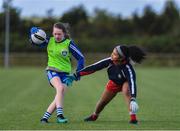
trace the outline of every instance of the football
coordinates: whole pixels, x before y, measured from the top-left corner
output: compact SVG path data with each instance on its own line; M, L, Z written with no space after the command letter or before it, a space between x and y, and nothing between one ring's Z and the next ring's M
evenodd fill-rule
M45 43L46 38L46 34L44 30L41 29L37 29L36 27L36 31L34 31L31 35L31 39L33 43L39 45L43 43L44 41Z

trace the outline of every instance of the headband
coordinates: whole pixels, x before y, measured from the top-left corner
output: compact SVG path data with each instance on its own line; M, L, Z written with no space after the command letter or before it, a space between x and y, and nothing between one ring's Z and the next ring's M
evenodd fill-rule
M121 46L120 45L116 47L117 50L119 55L123 57L125 57L125 56L121 49Z

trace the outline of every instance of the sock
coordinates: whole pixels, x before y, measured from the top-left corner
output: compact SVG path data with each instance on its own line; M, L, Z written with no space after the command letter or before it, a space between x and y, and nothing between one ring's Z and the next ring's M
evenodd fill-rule
M63 115L63 108L62 107L58 107L57 110L57 116Z
M49 112L45 112L43 116L43 119L47 119L48 120L50 118L51 114Z
M132 121L137 120L136 118L136 114L135 114L131 112L130 113L130 118Z
M132 121L136 120L136 114L131 114L130 116Z

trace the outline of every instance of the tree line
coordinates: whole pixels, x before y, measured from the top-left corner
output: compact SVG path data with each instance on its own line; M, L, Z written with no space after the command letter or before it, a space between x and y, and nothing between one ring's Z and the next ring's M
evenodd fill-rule
M96 8L93 17L89 15L83 5L80 5L72 8L59 17L53 17L53 9L48 9L46 17L39 17L33 16L29 18L22 18L20 9L16 7L10 6L10 52L40 52L45 50L30 46L28 39L29 37L29 30L32 26L36 26L40 27L45 30L48 35L51 36L52 28L53 24L59 21L65 23L66 23L72 38L75 42L80 47L82 51L87 52L109 52L118 44L133 44L138 45L144 48L148 51L154 53L176 53L180 52L180 10L174 1L166 1L166 2L161 13L156 13L151 6L148 5L144 7L143 13L144 14L140 15L136 12L133 13L131 17L123 18L120 13L116 15L105 10ZM4 52L5 25L5 11L1 11L0 14L0 20L2 24L0 26L0 51ZM7 5L3 4L3 9L5 10L6 6Z

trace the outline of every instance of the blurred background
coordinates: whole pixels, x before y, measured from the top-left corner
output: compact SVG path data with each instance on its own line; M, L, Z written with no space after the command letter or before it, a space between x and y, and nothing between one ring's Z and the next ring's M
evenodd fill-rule
M46 66L47 59L46 50L31 46L28 39L29 29L33 26L38 26L45 30L48 35L51 36L52 28L53 24L59 21L65 23L69 23L69 31L72 38L84 54L86 58L86 64L92 63L110 55L112 50L116 45L121 44L131 45L134 44L144 48L148 54L147 59L143 65L152 66L180 66L180 0L105 0L42 0L44 1L36 0L0 0L0 66L5 68L19 66Z
M0 0L0 96L0 130L42 130L52 129L59 130L67 129L70 130L111 130L115 129L144 130L180 130L180 99L176 99L180 96L180 38L180 0ZM83 53L86 59L85 63L88 65L98 61L103 58L109 57L114 47L119 44L134 45L142 47L147 53L147 58L142 65L136 65L137 74L138 96L138 101L140 108L137 116L141 123L137 126L132 126L128 124L129 116L125 104L119 94L102 113L104 113L97 122L88 124L83 121L84 117L94 110L95 104L98 100L108 80L105 70L93 74L83 78L80 82L74 82L73 87L68 92L65 99L65 115L70 120L69 124L62 125L56 124L56 118L55 114L50 120L50 125L42 125L39 121L47 106L54 97L54 90L49 86L44 69L47 64L47 59L46 48L42 49L32 46L29 41L29 31L31 27L36 26L40 27L46 31L47 35L51 36L53 24L59 21L70 24L68 28L72 38ZM73 63L75 67L75 59Z

